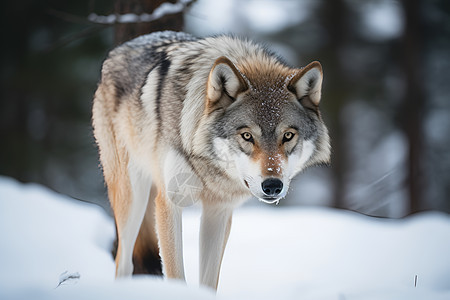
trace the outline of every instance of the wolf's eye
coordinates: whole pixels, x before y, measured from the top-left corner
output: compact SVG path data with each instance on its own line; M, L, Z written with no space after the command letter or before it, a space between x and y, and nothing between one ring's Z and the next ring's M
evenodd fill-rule
M242 138L246 141L249 142L254 143L253 137L252 136L249 132L245 132L241 134Z
M289 141L293 139L291 138L293 138L295 134L291 132L286 132L283 137L283 139L282 143L288 142Z

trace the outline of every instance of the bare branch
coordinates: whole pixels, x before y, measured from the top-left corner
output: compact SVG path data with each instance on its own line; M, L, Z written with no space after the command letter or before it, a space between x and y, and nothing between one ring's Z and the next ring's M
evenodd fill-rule
M86 25L92 25L92 22L90 22L84 18L71 14L53 9L48 9L47 12L48 14L56 17L67 22Z
M60 39L47 47L42 51L46 52L50 52L55 50L56 49L64 46L80 39L85 38L94 34L106 28L106 26L102 26L96 25L98 26L92 26L84 29L71 35L60 38Z
M140 23L151 22L159 19L167 15L175 14L183 12L194 0L180 0L175 3L164 3L155 9L151 14L145 13L138 15L130 13L125 14L121 15L113 14L105 16L100 16L94 13L92 13L88 16L88 20L93 23L107 25L121 23L121 24L132 23Z

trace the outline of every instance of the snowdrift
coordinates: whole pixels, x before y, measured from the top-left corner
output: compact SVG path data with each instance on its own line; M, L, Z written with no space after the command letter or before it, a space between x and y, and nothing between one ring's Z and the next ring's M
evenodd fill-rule
M199 209L187 209L184 216L184 241L187 284L151 276L142 276L127 280L114 281L114 264L110 251L115 234L113 221L100 207L76 201L35 184L22 184L10 178L0 177L0 299L295 299L450 299L450 216L440 213L424 213L402 220L376 219L348 212L321 208L286 208L261 205L239 209L235 212L229 243L225 253L217 296L210 290L198 287L198 230L200 214Z

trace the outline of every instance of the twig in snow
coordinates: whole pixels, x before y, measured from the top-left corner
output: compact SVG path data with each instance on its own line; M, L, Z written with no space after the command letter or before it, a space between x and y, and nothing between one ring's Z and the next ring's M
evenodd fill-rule
M414 287L418 287L417 286L418 275L415 275L414 283Z
M80 275L78 272L72 273L68 273L68 271L66 271L62 273L59 278L59 282L57 286L54 288L58 288L61 285L69 281L73 281L73 283L75 283L80 279Z

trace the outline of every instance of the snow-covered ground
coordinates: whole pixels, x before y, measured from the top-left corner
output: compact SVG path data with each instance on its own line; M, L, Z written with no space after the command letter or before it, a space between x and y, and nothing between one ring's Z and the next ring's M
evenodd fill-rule
M443 299L450 299L450 216L439 213L425 213L403 220L374 219L353 213L321 208L289 208L260 206L246 207L236 211L229 243L225 253L217 297L209 290L198 287L198 236L199 210L189 208L184 215L184 234L185 262L188 284L147 276L136 277L131 280L114 281L114 264L109 250L115 235L112 219L98 206L74 201L35 184L21 184L12 179L0 176L0 299L266 299Z

